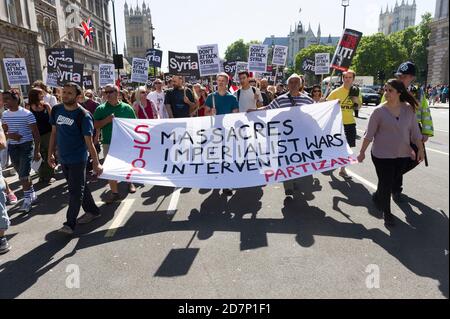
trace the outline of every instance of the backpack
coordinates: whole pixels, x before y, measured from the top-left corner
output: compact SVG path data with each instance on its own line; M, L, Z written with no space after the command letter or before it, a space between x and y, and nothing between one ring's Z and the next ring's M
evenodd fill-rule
M89 115L93 121L93 117L91 113L83 107L80 104L79 106L79 110L80 108L81 112L79 112L76 119L75 120L77 126L79 130L81 135L82 135L82 124L83 118L87 115ZM56 123L55 112L56 114L55 110L62 108L60 107L65 107L61 104L57 104L59 105L55 105L52 109L51 115L53 124L54 123ZM94 137L95 135L95 128L94 130Z
M237 98L238 102L240 101L241 89L238 89L237 92ZM254 95L255 93L256 95L256 88L252 86L251 87Z

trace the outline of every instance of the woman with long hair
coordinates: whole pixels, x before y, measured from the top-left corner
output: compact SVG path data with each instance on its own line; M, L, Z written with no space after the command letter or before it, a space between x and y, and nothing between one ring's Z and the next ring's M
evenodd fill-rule
M377 107L371 114L358 159L359 162L363 162L365 158L365 152L372 141L373 143L371 154L378 178L378 184L377 191L373 194L372 198L375 204L383 213L386 226L393 226L395 221L390 208L391 194L395 193L398 186L396 182L404 173L410 161L414 160L420 163L424 160L424 148L422 140L422 135L418 126L415 112L419 105L417 101L407 90L404 84L400 80L392 79L385 84L385 94L386 102ZM416 153L413 149L414 144L417 149Z
M321 86L319 85L314 85L312 88L310 95L310 96L314 101L316 103L320 103L322 99L322 93Z
M40 152L43 159L47 158L51 132L52 128L49 122L50 118L51 110L51 106L43 101L46 93L42 89L35 87L30 90L28 94L28 103L31 111L35 117L40 136ZM38 172L39 178L39 183L46 184L51 184L54 180L55 171L48 164L46 160L43 160Z

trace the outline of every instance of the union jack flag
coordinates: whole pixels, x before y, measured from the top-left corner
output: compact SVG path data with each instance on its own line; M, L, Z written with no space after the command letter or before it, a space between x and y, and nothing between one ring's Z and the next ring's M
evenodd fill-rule
M86 21L82 21L81 24L82 25L78 28L80 33L80 34L85 41L89 44L90 44L93 42L94 30L91 19L89 17Z

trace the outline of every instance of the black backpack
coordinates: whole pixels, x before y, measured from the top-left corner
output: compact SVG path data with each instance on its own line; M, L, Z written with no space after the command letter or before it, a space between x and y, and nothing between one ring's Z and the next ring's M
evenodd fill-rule
M238 89L237 92L237 99L239 103L241 93L241 89ZM256 95L256 88L252 86L251 87L254 95L255 93Z

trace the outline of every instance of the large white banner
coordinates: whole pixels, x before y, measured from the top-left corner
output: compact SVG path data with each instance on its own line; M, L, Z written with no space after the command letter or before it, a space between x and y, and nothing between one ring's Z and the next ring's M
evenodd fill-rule
M146 59L137 58L133 58L132 63L132 68L131 81L137 83L141 83L145 84L148 80L148 75L149 61Z
M28 75L26 63L24 58L4 58L3 61L8 81L9 85L12 86L25 85L29 85L30 83Z
M115 65L113 64L100 64L99 67L99 84L102 88L109 84L115 84Z
M267 45L250 45L249 49L248 68L250 72L263 73L267 72L268 47Z
M206 45L198 46L198 55L200 74L201 77L206 76L212 76L216 75L221 72L221 61L219 55L219 51L217 43L212 45Z
M104 173L100 178L165 186L212 189L231 188L244 188L282 182L356 163L355 158L345 139L340 107L337 100L324 103L250 113L238 113L221 116L165 120L146 120L114 119L112 141L108 155L104 164Z

